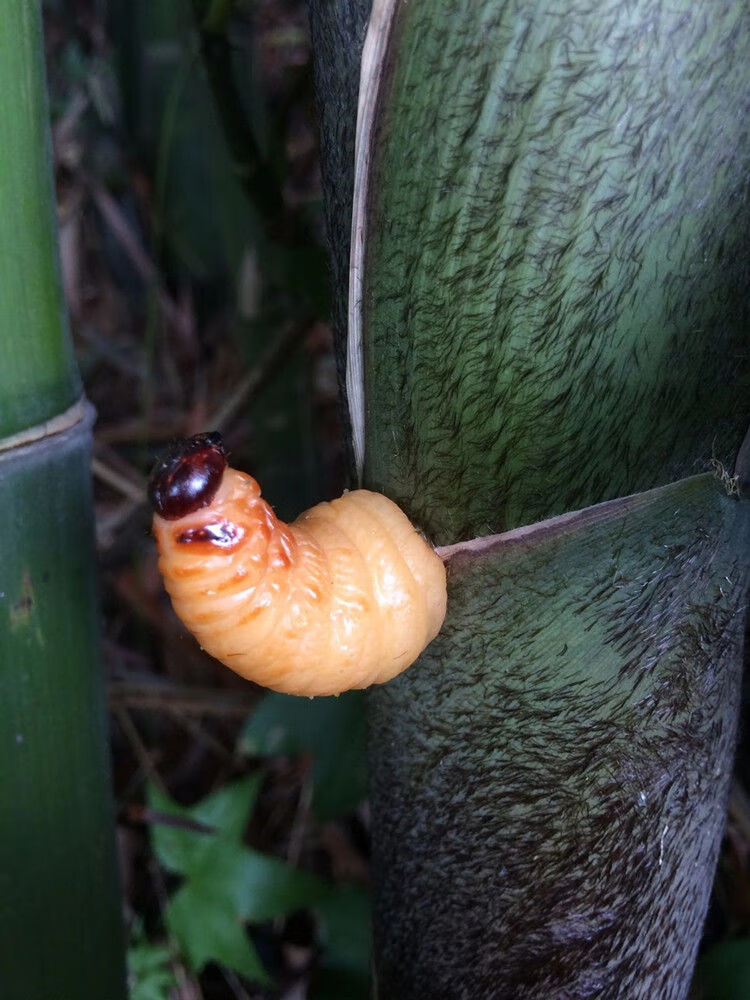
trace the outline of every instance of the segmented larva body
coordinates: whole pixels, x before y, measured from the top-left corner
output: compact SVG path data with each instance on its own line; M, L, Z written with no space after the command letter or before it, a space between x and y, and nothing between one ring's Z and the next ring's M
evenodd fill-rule
M446 611L446 578L442 561L395 504L384 496L365 490L353 491L336 500L318 504L289 525L278 520L251 476L227 467L218 435L201 435L181 445L157 466L151 481L151 496L157 511L152 525L160 553L159 566L176 612L206 650L242 676L278 691L309 696L334 694L387 681L408 667L439 632Z

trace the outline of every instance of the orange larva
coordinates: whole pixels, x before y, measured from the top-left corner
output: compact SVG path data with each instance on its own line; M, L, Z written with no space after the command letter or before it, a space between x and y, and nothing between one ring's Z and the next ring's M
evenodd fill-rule
M379 494L359 489L329 503L318 504L289 525L278 520L252 477L228 467L219 434L199 435L177 446L156 466L149 487L155 511L153 529L160 552L159 566L176 612L204 649L242 676L275 690L302 695L328 695L389 680L408 667L439 632L446 610L446 577L442 561L394 502Z

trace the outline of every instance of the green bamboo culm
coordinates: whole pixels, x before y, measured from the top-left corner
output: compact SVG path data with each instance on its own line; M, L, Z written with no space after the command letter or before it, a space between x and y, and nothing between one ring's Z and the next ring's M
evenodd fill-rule
M394 496L441 543L501 532L646 490L637 511L621 500L606 520L559 521L449 565L449 611L442 634L414 668L370 697L376 974L384 999L417 1000L429 988L439 997L634 1000L685 1000L722 832L736 726L748 565L748 502L738 497L732 469L750 418L747 358L747 131L743 122L750 29L747 5L729 0L706 7L638 0L633 4L440 3L397 4L378 113L365 238L363 329L366 413L365 484ZM705 475L713 459L725 482Z
M709 474L585 510L567 521L504 537L482 553L459 552L449 560L449 612L442 632L413 669L370 695L376 962L383 999L416 1000L426 995L456 998L524 997L529 999L684 1000L690 981L723 829L734 747L742 665L743 618L750 550L750 511ZM440 984L432 995L424 984Z
M750 150L745 119L750 31L747 3L729 0L707 5L649 0L551 5L540 0L375 0L371 7L385 39L374 118L357 162L368 170L365 208L354 224L354 321L361 304L361 341L349 345L351 408L356 453L364 452L363 484L392 496L447 553L448 612L442 633L413 668L368 695L373 833L375 984L379 1000L591 1000L686 1000L721 837L736 728L750 550L748 446L741 447L750 420L746 185ZM367 12L369 0L312 1L313 27L353 60L361 44L351 14ZM346 189L346 165L329 157L327 201L340 248L351 223L336 194ZM323 108L336 109L343 92L324 65L319 72ZM503 532L489 544L455 548L457 542ZM349 101L347 136L353 135L354 101Z
M607 0L592 10L576 2L551 11L544 2L440 2L397 9L380 106L365 239L367 264L363 291L368 483L402 501L441 544L511 528L701 472L714 456L730 470L750 418L747 276L747 133L745 122L750 25L747 4L726 0L707 6Z
M57 245L50 144L48 126L40 16L37 2L6 0L0 20L0 79L5 97L0 104L0 202L2 209L2 260L0 264L0 433L3 438L38 424L64 411L80 396L81 387L65 319Z
M41 13L37 2L5 0L0 21L0 263L0 501L4 515L0 535L0 981L3 1000L78 1000L85 997L119 1000L125 997L124 946L116 867L102 677L100 673L90 468L92 414L83 400L65 317L59 269L43 59Z

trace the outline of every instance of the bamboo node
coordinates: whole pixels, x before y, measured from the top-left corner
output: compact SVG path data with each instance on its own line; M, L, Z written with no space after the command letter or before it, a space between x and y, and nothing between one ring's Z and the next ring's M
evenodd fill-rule
M16 433L0 440L0 453L27 446L69 430L79 423L91 419L93 412L93 408L85 396L81 396L73 405L63 412L45 421Z

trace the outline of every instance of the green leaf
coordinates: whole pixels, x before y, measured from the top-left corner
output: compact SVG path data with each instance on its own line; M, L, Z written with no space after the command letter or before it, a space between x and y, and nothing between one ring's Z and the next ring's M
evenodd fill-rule
M234 843L240 843L263 780L262 771L223 787L191 807L182 807L153 785L149 786L147 794L149 806L153 809L168 815L190 820L211 829L215 833L186 830L170 826L165 823L154 823L151 828L152 842L159 861L167 869L177 873L188 874L200 865L205 854L209 850L216 835Z
M248 777L223 787L216 792L208 796L189 809L189 813L193 819L215 828L217 832L235 842L241 842L248 820L256 801L264 777L263 772L259 771Z
M698 968L699 1000L739 1000L750 996L750 940L743 938L719 943L710 949L700 961Z
M204 74L199 71L198 54L193 44L184 44L191 27L189 4L138 2L137 16L123 17L123 38L117 38L123 58L127 60L129 79L123 83L123 96L135 142L155 167L155 205L161 245L173 267L208 282L223 282L237 267L248 244L256 245L260 237L257 221L237 181Z
M170 870L185 875L195 884L200 883L213 888L226 899L231 899L236 912L248 920L257 922L285 914L326 896L330 891L326 883L279 860L242 846L242 835L262 779L261 773L220 789L191 808L179 807L171 798L152 786L148 792L149 803L153 809L214 827L215 833L177 829L161 823L152 824L153 843L160 863Z
M236 915L255 923L286 915L328 896L332 890L327 884L314 876L298 870L280 860L219 838L211 838L201 856L200 863L191 870L190 884L203 887L207 893L214 893L231 904Z
M313 759L313 806L319 818L330 819L355 808L366 796L364 696L361 692L349 692L336 697L307 700L272 692L264 698L249 718L240 738L240 749L247 754L262 755L309 753Z
M169 1000L171 991L176 985L174 976L170 966L170 952L165 946L153 945L144 941L130 947L128 954L129 994L130 1000Z
M194 970L199 973L207 962L214 961L225 965L261 984L266 985L272 983L246 933L241 919L235 911L231 901L216 891L207 883L189 883L181 888L171 900L166 912L167 926Z
M153 845L160 863L170 870L185 876L186 881L171 900L166 915L167 925L192 967L199 971L207 961L220 962L261 983L270 982L242 926L248 921L256 923L283 916L301 908L328 898L332 890L326 883L281 861L245 847L242 843L242 836L262 780L261 772L227 786L189 808L180 807L166 794L153 787L149 788L148 799L151 807L166 814L206 825L206 832L178 829L159 823L152 824Z

